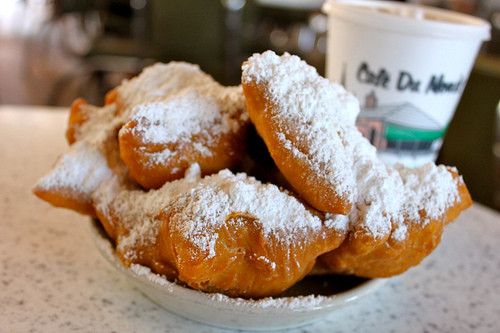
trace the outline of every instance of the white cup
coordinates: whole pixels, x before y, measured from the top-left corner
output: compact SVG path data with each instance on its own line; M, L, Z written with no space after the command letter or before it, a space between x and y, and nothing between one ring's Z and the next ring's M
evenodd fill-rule
M490 38L490 24L482 19L452 11L397 2L366 0L328 0L322 9L328 14L328 25L326 75L331 81L342 84L360 100L361 111L357 119L357 127L376 146L379 157L388 164L400 163L412 167L436 160L445 133L454 113L482 42Z

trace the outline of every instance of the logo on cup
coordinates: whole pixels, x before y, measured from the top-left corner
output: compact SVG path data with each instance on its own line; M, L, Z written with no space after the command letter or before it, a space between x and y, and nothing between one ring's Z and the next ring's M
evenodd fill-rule
M362 107L357 120L357 127L363 134L376 147L379 152L384 152L395 155L425 155L432 159L438 154L446 129L432 117L430 110L423 110L409 100L396 103L380 103L375 90L371 90L363 99L359 96ZM422 80L417 79L408 71L401 70L395 76L388 69L382 68L377 71L372 70L367 62L362 62L355 73L358 84L370 85L382 89L400 91L406 91L425 94L460 93L464 82L462 78L454 82L446 81L444 74L432 75L428 80L426 86L422 85ZM392 76L397 78L393 84ZM343 69L347 69L348 65L344 64ZM346 72L342 76L345 80Z

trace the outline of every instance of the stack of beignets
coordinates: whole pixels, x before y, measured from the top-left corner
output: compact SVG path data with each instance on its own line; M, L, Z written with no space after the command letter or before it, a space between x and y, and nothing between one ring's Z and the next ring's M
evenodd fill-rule
M180 62L154 65L132 80L126 81L107 95L105 107L92 106L79 99L72 105L66 135L70 145L69 152L61 156L51 172L39 181L33 192L55 206L65 207L98 218L106 232L116 245L116 252L126 266L141 264L166 277L195 289L248 298L258 298L279 294L311 272L353 274L366 277L391 276L419 263L439 242L444 226L472 203L465 185L455 169L431 164L415 169L385 165L377 159L375 150L356 129L355 120L359 107L355 98L340 86L330 83L297 57L286 54L280 57L269 51L253 56L243 64L242 87L222 87L196 66ZM259 159L251 156L245 148L254 132L246 129L254 125L282 176L284 180L278 185L262 182L241 170L258 169Z

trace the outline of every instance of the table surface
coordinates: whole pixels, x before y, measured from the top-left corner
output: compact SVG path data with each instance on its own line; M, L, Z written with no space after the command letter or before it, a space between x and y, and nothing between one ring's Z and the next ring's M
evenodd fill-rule
M215 332L220 330L184 319L168 312L154 304L131 285L100 256L89 236L89 218L67 210L54 208L34 196L31 190L38 178L48 171L58 155L67 149L64 135L67 113L64 109L37 107L17 107L0 105L0 332L64 332L68 331L97 332ZM296 332L426 332L500 332L500 214L479 204L475 204L446 228L441 245L418 266L397 277L392 278L378 291L357 303L337 311L317 323L296 330Z

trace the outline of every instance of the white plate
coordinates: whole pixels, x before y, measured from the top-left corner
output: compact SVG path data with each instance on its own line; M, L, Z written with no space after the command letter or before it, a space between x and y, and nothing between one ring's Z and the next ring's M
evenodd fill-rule
M165 309L180 316L202 323L213 326L232 329L257 331L262 330L276 330L304 326L327 316L337 309L347 306L374 292L384 283L386 279L375 279L367 280L351 277L334 276L322 277L307 277L282 295L256 300L247 300L239 298L232 298L216 293L211 294L187 288L167 280L162 276L151 272L149 268L139 265L134 265L130 268L124 267L119 258L115 255L112 243L106 235L98 223L92 222L90 227L92 236L99 251L106 259L146 296Z

